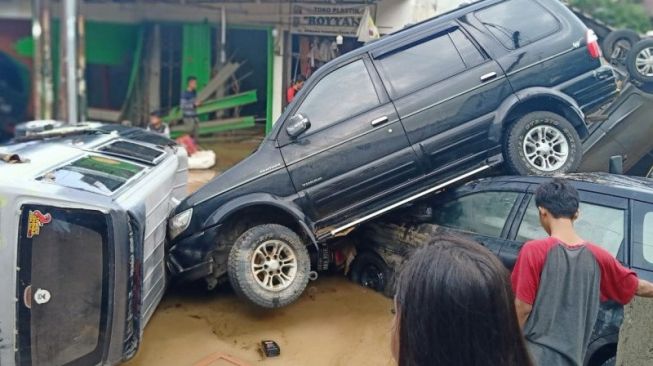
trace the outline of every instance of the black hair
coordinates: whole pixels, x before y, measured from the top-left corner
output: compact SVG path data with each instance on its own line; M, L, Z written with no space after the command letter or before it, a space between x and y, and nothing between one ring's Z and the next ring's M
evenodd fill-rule
M150 116L157 117L162 117L162 115L161 111L157 110L155 110L150 112Z
M188 76L186 82L187 80L187 85L190 81L195 80L196 82L197 78L198 77L194 76L190 75L192 76Z
M415 251L404 265L397 284L396 301L398 318L399 366L527 366L532 365L518 322L508 271L494 254L474 241L456 236L436 236L430 244Z
M545 208L552 214L554 218L560 218L562 217L572 219L578 211L579 207L579 196L577 190L564 179L555 178L548 182L540 184L535 193L535 202L537 207Z

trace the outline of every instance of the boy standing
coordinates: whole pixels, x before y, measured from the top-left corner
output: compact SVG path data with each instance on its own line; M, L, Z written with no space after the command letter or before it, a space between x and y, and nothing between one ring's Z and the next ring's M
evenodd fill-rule
M578 216L579 202L578 191L563 179L554 179L539 186L535 194L535 201L539 211L541 225L550 236L544 239L529 241L521 249L512 274L512 281L518 318L535 364L540 366L557 365L581 366L599 310L600 301L612 300L622 304L628 304L635 295L653 298L653 283L638 279L633 271L625 268L605 250L582 239L574 230L573 223Z

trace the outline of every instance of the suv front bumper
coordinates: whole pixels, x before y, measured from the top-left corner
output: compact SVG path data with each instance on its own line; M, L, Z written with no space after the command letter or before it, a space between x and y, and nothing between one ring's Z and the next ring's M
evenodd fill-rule
M173 243L170 248L167 260L167 267L171 276L176 280L186 282L197 280L213 274L214 270L214 263L211 255L217 246L217 238L221 225L216 225L205 230L191 235L178 240Z

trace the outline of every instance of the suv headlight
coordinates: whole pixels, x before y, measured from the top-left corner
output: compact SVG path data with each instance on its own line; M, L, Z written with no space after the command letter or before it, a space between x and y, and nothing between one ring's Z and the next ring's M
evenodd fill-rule
M169 222L169 229L170 239L173 239L183 232L187 229L190 223L192 216L193 208L188 208L190 209L185 210L171 218Z

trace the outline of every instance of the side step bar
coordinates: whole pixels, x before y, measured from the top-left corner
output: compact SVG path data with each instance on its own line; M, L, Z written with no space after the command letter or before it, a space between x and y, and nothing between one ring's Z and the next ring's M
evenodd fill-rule
M381 215L391 210L422 197L465 179L485 170L492 168L494 164L482 166L471 171L444 182L412 196L360 218L342 226L336 228L330 231L331 236L337 236L337 234L352 228L361 223Z

